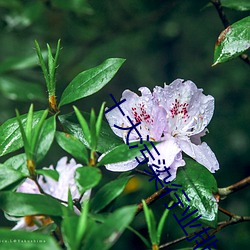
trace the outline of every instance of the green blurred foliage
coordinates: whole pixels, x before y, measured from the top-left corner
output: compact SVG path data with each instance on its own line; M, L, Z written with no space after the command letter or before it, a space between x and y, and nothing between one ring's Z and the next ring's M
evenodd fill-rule
M32 83L35 88L46 90L42 73L35 60L34 39L38 40L42 48L47 42L55 49L58 38L61 39L63 48L59 57L59 67L57 71L57 96L60 96L67 85L80 72L95 66L111 57L119 57L127 60L109 85L94 95L77 102L77 107L87 112L92 107L98 110L103 101L107 101L107 106L111 106L110 92L119 100L123 89L130 89L135 91L142 86L146 86L151 89L156 85L162 85L178 78L190 79L204 89L205 94L210 94L215 97L216 103L215 114L208 128L211 133L206 136L206 140L215 153L220 163L220 170L215 175L219 187L227 186L245 177L250 174L249 145L250 134L249 130L250 118L249 108L250 102L249 67L237 58L227 63L212 67L214 45L220 32L224 29L213 7L205 7L209 1L153 0L118 0L114 1L82 0L59 0L0 0L0 27L1 31L0 44L0 124L14 116L14 109L18 108L22 114L28 110L30 99L26 102L21 98L3 90L6 83L11 80L13 84L18 80L25 86ZM246 249L249 245L249 230L246 223L225 229L217 234L218 242L218 249ZM250 197L246 190L234 194L226 200L221 202L221 206L236 214L247 215L250 210L248 201ZM142 199L154 192L154 185L148 183L146 177L141 177L144 183L137 191L129 195L125 195L118 201L120 205L137 203ZM126 232L112 249L144 249L142 244L135 235ZM184 235L170 213L165 231L162 237L163 243ZM54 143L42 166L54 163L65 153ZM238 12L227 9L226 12L230 19L231 23L235 22L248 15L250 11ZM144 218L142 214L136 217L134 225L142 234L147 235L147 230ZM39 93L35 99L32 95L36 110L47 108L42 101L45 97ZM152 206L158 220L164 209L164 203L162 199ZM117 173L103 172L111 179L117 176ZM62 107L66 112L73 111L72 107ZM186 243L178 245L184 247ZM219 219L225 219L222 215Z

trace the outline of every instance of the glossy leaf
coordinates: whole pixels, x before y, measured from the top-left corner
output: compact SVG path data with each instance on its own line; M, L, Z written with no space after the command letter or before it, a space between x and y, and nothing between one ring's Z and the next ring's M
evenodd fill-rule
M22 154L16 155L12 157L11 157L4 162L4 165L8 166L10 168L17 170L25 175L29 176L29 172L27 168L26 161L27 159L25 154L24 153Z
M139 140L138 142L134 142L129 144L130 145L124 144L120 145L114 148L108 152L101 158L99 164L98 162L98 166L102 166L102 165L114 163L121 162L134 159L136 157L142 156L140 150L145 149L144 145L145 144L148 148L149 150L152 149L152 146L150 142L145 141L143 142L144 144L140 144ZM129 146L137 145L138 143L138 147L132 148L130 150Z
M0 93L7 98L11 100L20 101L26 101L24 102L31 101L41 101L41 102L46 100L42 86L38 84L28 82L12 77L1 76L0 79Z
M2 156L6 154L14 151L22 147L23 143L21 135L19 128L19 125L16 117L8 120L0 126L0 156ZM42 115L44 111L37 111L39 112L34 112L33 121L33 127L37 124ZM20 116L23 125L26 123L27 114Z
M135 206L127 206L122 208L118 209L108 216L104 223L100 225L96 225L90 232L86 240L86 244L85 244L83 249L85 250L94 249L100 249L105 250L111 248L112 246L118 239L125 229L131 222L134 218L137 207Z
M36 173L40 175L47 176L45 177L50 177L52 179L56 181L58 181L59 177L59 173L55 170L49 169L40 169L36 170Z
M172 191L170 194L176 203L177 199L174 194L176 192L176 193L184 205L184 208L180 207L183 209L190 205L190 212L198 208L198 212L194 214L194 218L201 214L202 216L199 220L205 224L212 227L216 227L217 225L218 205L213 195L213 194L218 192L218 189L216 181L213 175L203 166L193 160L189 159L185 159L186 163L186 166L178 169L177 178L171 184L179 184L183 187L179 187L177 192ZM188 201L185 196L181 190L183 189L191 201Z
M219 36L215 46L214 57L214 62L213 66L219 63L225 62L241 54L245 51L250 47L250 16L249 16L233 24L225 29Z
M93 167L81 167L76 170L75 178L78 189L81 194L82 194L89 189L95 187L100 181L102 177L102 175L100 169Z
M0 245L0 249L23 250L29 250L33 249L40 250L59 250L61 249L56 242L53 237L47 234L39 233L35 232L17 231L11 231L6 229L0 228L1 241Z
M69 84L63 92L59 106L61 106L75 101L93 94L100 90L103 87L112 79L125 60L120 58L112 58L106 60L98 66L82 72L75 77Z
M20 180L20 181L26 177L27 176L21 173L21 172L9 167L5 165L0 164L0 190L1 190L10 185Z
M63 149L70 154L81 163L87 165L88 163L88 153L86 147L82 142L72 135L62 132L56 132L56 139L61 148Z
M128 176L126 177L122 177L110 182L106 184L101 188L97 192L92 201L91 206L91 207L94 212L98 212L108 205L109 204L122 193L128 181L132 176Z
M44 122L39 141L37 152L37 160L38 162L42 160L46 155L49 150L51 145L52 145L54 139L56 128L56 123L55 116L51 117Z
M12 192L1 192L0 195L0 208L7 213L12 216L38 215L41 214L53 216L62 216L63 214L63 210L67 208L66 207L56 200L48 196L41 195L37 194L31 194Z
M248 0L236 0L238 1L232 0L221 0L221 3L223 7L225 7L233 9L240 11L246 11L250 10L250 1Z
M103 153L108 151L117 146L123 144L123 141L117 136L116 136L110 128L110 127L105 120L104 122L103 120L100 132L99 139L97 145L97 152ZM89 148L90 147L74 114L75 113L71 113L71 114L59 116L60 121L68 132L73 135L77 138L85 145ZM86 118L89 119L89 114L85 113L83 113Z

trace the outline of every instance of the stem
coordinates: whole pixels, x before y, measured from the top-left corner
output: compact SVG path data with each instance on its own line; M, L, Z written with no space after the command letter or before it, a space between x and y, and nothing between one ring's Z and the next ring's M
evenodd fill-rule
M240 190L250 185L250 176L247 177L236 183L224 188L220 188L219 187L218 192L222 199L227 197L230 194Z
M160 196L162 194L166 191L165 190L164 188L166 187L163 187L163 188L157 191L147 198L145 200L146 204L149 205L156 201ZM143 204L141 203L137 205L137 208L136 215L140 213L143 209Z
M211 2L215 7L221 20L225 29L226 28L231 25L230 24L230 23L226 15L225 14L225 13L221 4L221 1L219 0L211 0ZM247 54L241 54L239 57L245 62L249 65L250 65L250 60Z
M229 221L225 221L218 223L218 224L217 228L212 231L209 235L211 236L215 234L217 232L230 225L236 224L244 222L246 222L250 221L250 216L243 216L233 215L231 219ZM192 233L187 236L184 236L167 243L160 245L159 248L164 248L178 243L185 240L187 238L194 236L194 233ZM199 231L198 232L198 233L202 231L203 229ZM231 214L230 211L229 213Z

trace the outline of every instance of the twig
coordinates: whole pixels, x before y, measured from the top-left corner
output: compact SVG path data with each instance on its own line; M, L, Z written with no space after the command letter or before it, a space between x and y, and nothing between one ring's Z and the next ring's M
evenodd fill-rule
M218 223L218 224L217 228L212 231L209 235L211 236L215 234L217 232L230 225L236 224L244 222L246 222L250 221L250 217L248 216L243 216L233 215L231 219L229 221L225 221ZM160 245L159 248L164 248L178 243L185 240L187 238L194 236L194 233L192 233L187 236L184 236L167 243ZM196 233L199 233L203 231L203 229L198 232ZM229 213L232 215L230 212Z
M219 206L218 209L220 211L231 218L235 216L235 215L230 212L227 210Z
M231 25L230 24L230 23L226 15L225 14L225 13L221 4L221 1L219 0L211 0L211 2L215 7L221 20L225 29L226 28ZM245 62L249 65L250 65L250 60L247 54L241 54L239 57Z
M234 215L229 221L225 221L218 223L218 224L217 228L212 231L210 235L210 236L215 234L217 232L223 229L224 228L234 224L236 224L244 222L249 222L250 220L250 216L242 216Z
M250 176L247 177L236 183L224 188L220 188L219 187L218 192L220 196L220 198L227 198L225 197L232 193L240 190L250 185Z
M149 205L156 201L160 196L162 194L165 192L165 187L163 187L163 188L157 191L147 198L145 200L146 204ZM143 204L141 203L137 205L137 208L136 215L142 211L143 209Z

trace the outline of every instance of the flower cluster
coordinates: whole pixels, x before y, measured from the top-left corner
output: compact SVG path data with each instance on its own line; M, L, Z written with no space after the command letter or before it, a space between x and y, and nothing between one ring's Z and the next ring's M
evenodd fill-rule
M192 81L185 81L181 79L177 79L170 84L163 87L156 86L152 93L148 88L144 87L140 88L141 97L131 91L127 90L123 92L121 100L126 99L120 106L126 116L121 116L119 109L114 109L106 113L106 117L112 129L117 136L122 137L125 142L127 138L127 131L116 127L125 128L131 126L126 118L130 117L133 123L141 122L137 128L141 136L144 140L149 136L150 140L159 142L156 147L160 154L159 156L152 150L151 152L155 159L149 159L148 164L157 164L160 159L165 159L165 165L161 168L170 167L171 176L168 181L174 180L176 176L177 168L186 165L181 153L184 152L199 163L207 168L212 173L219 169L219 164L214 154L210 148L206 143L201 141L201 137L205 135L209 123L212 117L214 110L214 98L209 95L204 95L202 89L198 89ZM127 171L134 168L139 164L135 159L115 164L107 164L106 168L112 171ZM136 141L140 139L136 131L132 131L129 136L129 141ZM167 174L163 172L160 176L162 180Z
M62 201L67 202L68 198L68 190L70 190L73 199L77 199L81 196L77 188L76 183L74 179L75 172L78 167L81 167L81 165L76 163L74 159L70 159L69 163L67 157L64 157L59 160L55 169L52 165L48 168L43 168L46 169L55 170L59 173L59 177L57 181L49 177L45 176L41 176L38 178L38 182L44 193L52 196ZM50 218L43 216L25 216L19 220L16 226L11 230L22 230L33 231L37 229L39 224L41 226L48 224L52 222ZM28 178L15 190L22 193L41 194L35 182ZM89 198L91 190L87 190L84 194L80 202L82 202Z

